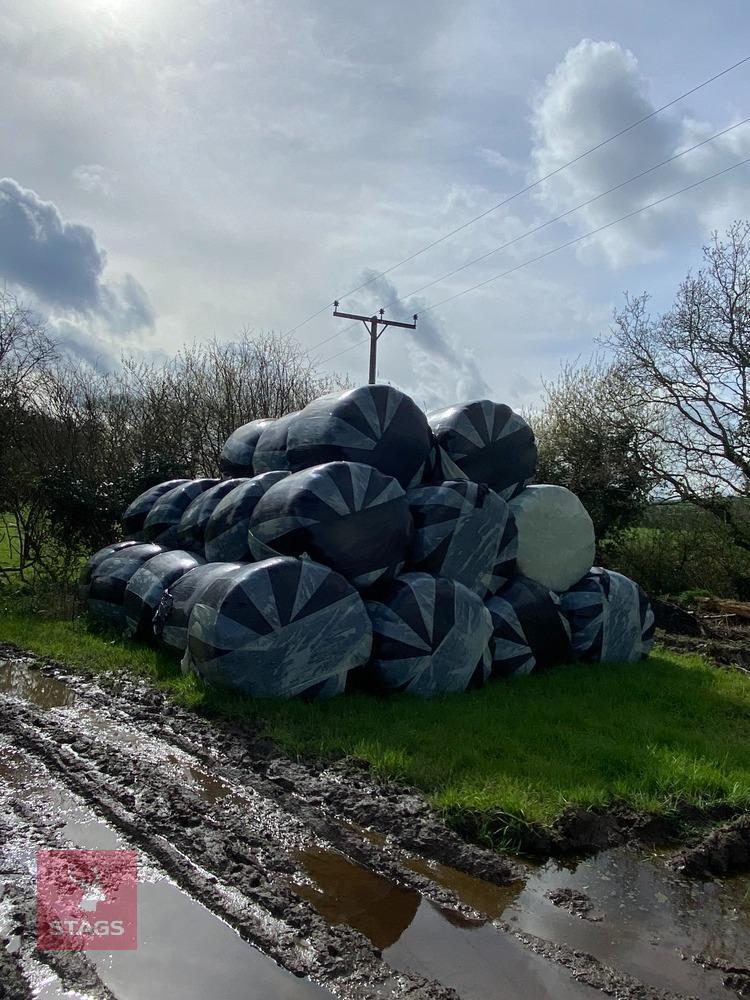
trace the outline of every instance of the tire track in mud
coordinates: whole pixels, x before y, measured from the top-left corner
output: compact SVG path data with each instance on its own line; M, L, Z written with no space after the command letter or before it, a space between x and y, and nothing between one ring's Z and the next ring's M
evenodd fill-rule
M58 664L41 665L29 657L29 667L61 682L75 695L75 703L46 711L26 701L0 697L0 730L152 858L183 889L284 968L315 981L342 998L404 997L413 1000L447 1000L459 994L429 977L393 969L367 937L348 926L326 920L309 900L315 896L304 857L338 852L343 866L354 862L364 874L379 876L437 908L447 908L468 925L480 915L454 893L404 861L403 851L413 852L501 886L520 876L523 869L499 855L465 843L440 822L416 793L374 783L349 763L323 768L284 759L268 742L244 731L223 731L171 704L162 694L125 676L96 683ZM496 937L519 943L529 962L560 969L559 976L584 985L566 992L558 983L559 996L595 996L594 990L626 999L673 1000L679 995L651 987L602 965L589 955L522 934L500 921L491 926ZM29 805L17 800L13 806L23 821L49 837L54 824L54 811L42 819Z

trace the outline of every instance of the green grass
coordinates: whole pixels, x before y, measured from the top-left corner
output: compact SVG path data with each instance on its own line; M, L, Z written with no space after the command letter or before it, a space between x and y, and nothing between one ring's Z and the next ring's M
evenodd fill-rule
M257 723L292 754L329 758L349 754L369 761L377 776L399 780L422 789L451 822L500 846L520 836L526 824L550 823L569 804L591 807L623 802L637 808L667 813L686 803L708 807L722 802L741 809L750 808L750 682L738 672L719 670L696 656L684 656L661 650L641 664L569 665L546 674L490 684L483 690L424 701L403 695L383 699L355 694L317 705L298 702L258 702L207 688L194 678L181 676L176 661L148 648L88 632L83 621L62 622L6 612L0 616L0 638L44 655L99 672L125 668L158 684L184 706L214 718Z

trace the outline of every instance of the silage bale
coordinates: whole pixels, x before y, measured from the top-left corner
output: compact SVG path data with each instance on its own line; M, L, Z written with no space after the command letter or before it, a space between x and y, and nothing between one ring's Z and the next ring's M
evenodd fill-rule
M160 646L171 652L183 655L187 644L187 631L190 614L194 605L205 588L215 579L235 569L240 569L240 563L212 562L197 566L191 569L169 586L163 595L153 617L153 632Z
M248 533L251 516L262 496L274 485L290 474L284 471L278 471L259 474L243 482L219 502L209 518L204 535L204 553L209 562L239 562L252 561L253 557L250 551Z
M186 481L165 493L155 502L144 522L143 533L146 541L158 543L167 548L178 548L177 530L183 514L193 500L201 494L218 483L217 479L200 478Z
M360 677L364 685L376 691L389 692L401 691L425 697L447 692L458 692L474 686L480 686L489 675L491 662L490 642L493 628L491 615L480 598L460 583L426 574L413 572L405 574L379 588L375 596L365 602L373 627L373 650L371 659Z
M251 477L255 474L254 470L253 459L256 446L262 432L274 422L272 419L256 419L245 424L236 429L226 440L219 457L219 467L222 475L229 477Z
M562 592L570 588L590 570L595 557L595 534L592 520L578 497L566 488L552 485L531 485L510 503L518 531L517 567L519 573L554 591Z
M169 550L156 555L141 566L131 577L126 586L123 602L126 620L126 634L144 640L153 640L154 636L152 624L154 615L167 588L185 574L203 563L203 558L185 550Z
M129 505L122 517L123 534L139 541L143 541L143 531L145 520L156 502L164 495L180 485L191 482L187 479L172 479L153 486L142 493Z
M457 478L451 473L455 465L469 480L486 484L506 500L516 496L533 477L537 462L537 450L533 432L524 419L505 404L499 404L485 399L457 405L429 413L427 419L434 436L437 452L432 458L438 474L448 479Z
M177 530L177 543L183 548L197 553L203 556L205 552L205 534L210 517L217 506L224 498L236 488L249 480L243 478L232 478L222 480L192 500L182 515Z
M527 674L535 670L543 670L568 661L571 657L570 628L562 610L558 595L534 581L522 576L516 576L496 595L485 602L493 620L493 674L502 677Z
M256 476L263 473L278 471L289 471L290 467L287 454L287 445L288 435L298 416L297 410L269 423L262 431L255 446L253 457L253 469Z
M182 668L192 670L210 684L227 687L255 697L302 697L315 700L344 692L348 672L364 663L371 652L372 628L359 594L341 575L314 561L280 557L240 567L213 580L201 593L190 614L187 647Z
M342 461L366 464L397 480L405 490L420 483L430 454L431 436L425 415L409 397L393 387L384 385L367 385L322 397L307 405L290 429L287 447L289 467L295 472L321 464Z
M84 602L88 600L90 585L93 574L103 560L113 554L123 549L138 544L135 540L126 540L106 546L99 550L91 556L81 571L78 580L78 591L79 599Z
M383 474L369 465L344 461L328 463L294 473L271 487L259 501L250 519L249 540L251 554L258 560L279 555L300 556L304 554L338 571L361 590L381 579L396 576L403 565L412 531L412 521L405 493L395 478Z
M406 493L414 524L414 531L408 557L409 570L423 571L462 583L483 599L496 593L514 573L517 544L517 534L513 516L506 502L488 486L463 479L413 488Z
M653 646L655 625L653 611L646 595L636 582L616 572L596 567L561 597L562 607L571 626L573 651L577 658L588 661L623 662L635 662L647 656Z
M87 606L89 614L95 621L118 629L125 627L124 595L128 582L141 566L151 559L165 551L162 546L151 543L138 543L131 546L124 547L103 559L93 571L90 582Z

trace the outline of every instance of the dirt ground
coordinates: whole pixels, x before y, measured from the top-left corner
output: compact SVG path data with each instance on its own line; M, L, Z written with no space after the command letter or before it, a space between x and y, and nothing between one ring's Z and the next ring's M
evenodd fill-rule
M415 791L375 783L357 761L327 767L289 759L265 739L247 731L224 731L172 705L161 694L124 676L95 679L0 646L0 937L0 998L63 997L171 998L238 997L446 998L595 997L596 993L632 1000L750 996L750 882L692 881L687 876L712 872L705 859L726 849L676 857L637 853L625 841L658 839L639 817L568 817L569 844L607 848L594 859L539 865L500 855L464 841L439 820ZM136 952L39 952L34 945L34 851L57 846L131 847L139 851L139 946Z

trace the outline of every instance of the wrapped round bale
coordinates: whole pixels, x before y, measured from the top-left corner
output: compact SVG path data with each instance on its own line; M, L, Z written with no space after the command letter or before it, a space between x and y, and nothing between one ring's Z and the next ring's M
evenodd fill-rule
M470 480L486 484L506 500L516 496L533 477L537 462L537 450L533 432L525 420L508 406L487 400L479 400L432 412L427 417L437 448L435 460L441 474L447 478L456 478L450 472L454 464Z
M124 628L125 624L124 595L128 582L141 566L164 551L162 546L150 543L138 543L131 546L124 547L103 559L93 571L90 582L87 606L90 616L97 621L115 628Z
M561 608L560 598L552 591L523 576L516 576L500 593L486 602L493 621L494 648L493 657L493 674L500 676L525 675L536 669L541 670L566 662L571 658L570 628Z
M183 550L171 550L160 553L146 562L133 574L126 586L123 602L126 619L126 634L144 640L154 640L153 623L154 615L167 588L185 574L203 563L202 557Z
M78 583L78 591L79 599L84 602L88 600L90 585L93 574L101 562L109 556L125 548L138 544L135 540L128 540L109 545L99 550L91 556L83 568L79 576Z
M489 675L491 664L490 642L493 628L491 615L479 597L460 583L423 573L407 573L381 587L375 598L365 603L373 625L373 656L363 672L362 680L365 685L377 691L402 691L425 697L444 692L458 692L483 683Z
M252 556L258 560L279 555L301 556L305 554L342 574L359 589L365 589L381 579L396 576L403 564L412 530L412 520L404 491L396 479L382 474L371 466L352 462L332 462L295 473L272 486L258 502L250 520L249 541Z
M426 572L462 583L483 599L496 593L514 573L517 538L515 523L507 503L487 486L463 479L413 488L406 493L414 524L414 531L408 557L409 569Z
M201 494L218 483L217 479L200 478L200 479L188 480L162 495L154 504L144 522L143 533L146 541L158 543L167 548L176 548L178 544L177 530L182 516L192 501Z
M221 481L196 497L189 505L183 513L177 528L177 542L185 549L196 552L200 555L204 554L206 528L213 512L219 503L223 499L236 488L249 480L242 478L230 478Z
M190 570L169 586L160 601L153 618L153 631L160 645L169 651L183 655L187 645L187 633L189 618L194 604L199 598L205 588L215 579L235 569L241 568L241 563L212 562L197 566Z
M393 477L406 489L421 482L431 449L431 436L425 415L407 395L392 387L384 385L368 385L322 397L308 404L291 427L287 444L289 467L295 472L317 465L341 460L369 465L386 475Z
M139 541L143 540L142 536L145 520L156 502L164 495L180 485L191 482L187 479L173 479L156 485L141 493L128 507L122 517L123 532Z
M222 474L231 477L252 477L254 473L253 458L256 446L262 432L275 421L268 419L256 419L245 424L236 429L227 439L222 449L219 459L219 467Z
M619 573L596 567L561 597L562 607L571 626L573 650L577 658L588 661L621 662L635 662L647 656L653 644L654 636L654 615L647 597L638 584Z
M549 485L534 485L528 487L509 504L518 530L517 566L519 573L554 591L566 591L590 570L595 557L595 534L592 520L578 497L564 487Z
M314 561L281 557L243 566L214 579L201 593L191 612L183 669L193 670L208 683L229 687L254 697L303 697L313 700L344 692L347 673L367 661L372 645L372 627L359 594L342 576Z
M297 410L271 422L262 431L256 443L253 455L253 469L255 475L276 471L289 471L290 467L287 454L288 435L298 416Z
M248 533L251 516L262 496L274 485L287 477L290 473L283 471L261 473L242 482L218 503L209 518L204 535L204 551L208 562L238 562L251 561L253 557L250 551Z

